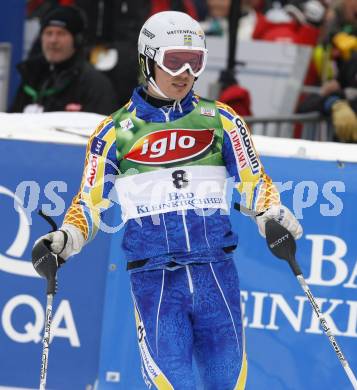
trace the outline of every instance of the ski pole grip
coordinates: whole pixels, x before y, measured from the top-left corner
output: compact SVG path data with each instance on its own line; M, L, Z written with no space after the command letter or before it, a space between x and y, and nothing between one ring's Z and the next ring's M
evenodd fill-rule
M301 269L299 265L295 259L296 258L293 258L288 260L289 265L293 272L295 276L303 275Z
M52 294L50 295L55 295L57 291L57 281L56 276L54 276L47 279L47 295Z
M270 250L274 255L280 259L287 261L295 276L301 275L302 273L298 263L297 262L295 257L296 249L296 243L294 238L291 233L274 219L271 219L267 221L265 226L266 238L267 243Z

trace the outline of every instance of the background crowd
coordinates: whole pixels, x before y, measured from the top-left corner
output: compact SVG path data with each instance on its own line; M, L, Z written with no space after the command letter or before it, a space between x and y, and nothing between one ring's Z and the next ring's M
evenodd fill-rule
M76 111L96 112L102 114L109 114L127 102L140 77L137 60L137 38L141 26L149 16L159 11L170 10L184 11L200 21L206 35L228 37L231 0L76 0L28 0L27 5L27 19L38 21L38 36L33 39L23 61L17 67L22 79L15 98L9 105L9 112ZM261 40L309 45L313 48L311 60L304 84L310 86L309 93L302 94L296 107L296 113L318 112L329 121L334 132L334 140L342 142L357 142L357 0L241 0L239 25L237 33L238 40ZM252 115L249 91L239 85L233 72L222 72L220 80L220 92L218 99L230 105L241 115ZM62 22L63 34L59 36L54 21Z

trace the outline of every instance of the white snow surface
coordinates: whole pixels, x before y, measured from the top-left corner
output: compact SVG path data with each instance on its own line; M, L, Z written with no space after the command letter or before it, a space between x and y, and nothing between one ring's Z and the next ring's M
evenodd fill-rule
M43 142L85 145L90 135L105 116L93 113L75 112L71 113L63 112L49 112L51 113L31 114L16 114L0 113L0 139L25 140ZM297 158L332 161L357 162L357 144L348 144L329 142L308 141L306 140L271 137L253 135L254 144L259 154L263 156L272 156L290 158Z
M0 390L37 390L37 388L24 388L5 386L6 387L0 386Z
M332 161L353 162L357 162L357 144L350 144L335 142L331 142L311 141L299 139L292 139L276 137L270 137L255 135L253 135L254 144L257 150L260 155L290 158L297 158Z
M105 116L93 113L75 112L52 112L48 113L19 114L17 113L10 114L6 113L0 113L0 138L46 142L77 144L86 144L90 135Z

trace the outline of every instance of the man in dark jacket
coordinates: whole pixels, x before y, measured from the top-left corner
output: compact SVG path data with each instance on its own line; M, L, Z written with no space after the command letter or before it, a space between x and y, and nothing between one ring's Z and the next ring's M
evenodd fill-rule
M22 77L22 81L13 103L10 108L9 112L79 111L92 112L106 115L112 113L117 107L115 92L112 85L108 79L87 62L82 53L83 35L85 27L85 19L82 11L78 8L67 6L65 7L57 7L45 15L41 23L41 39L42 55L31 58L21 63L17 67Z

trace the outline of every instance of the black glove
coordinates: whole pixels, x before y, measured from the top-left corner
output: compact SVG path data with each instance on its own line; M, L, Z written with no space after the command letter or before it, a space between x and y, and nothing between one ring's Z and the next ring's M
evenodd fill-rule
M56 291L56 278L57 270L64 261L61 257L57 255L52 253L50 247L51 241L47 239L39 239L35 244L32 251L32 262L35 269L39 275L47 279L48 285L47 294L54 294Z

